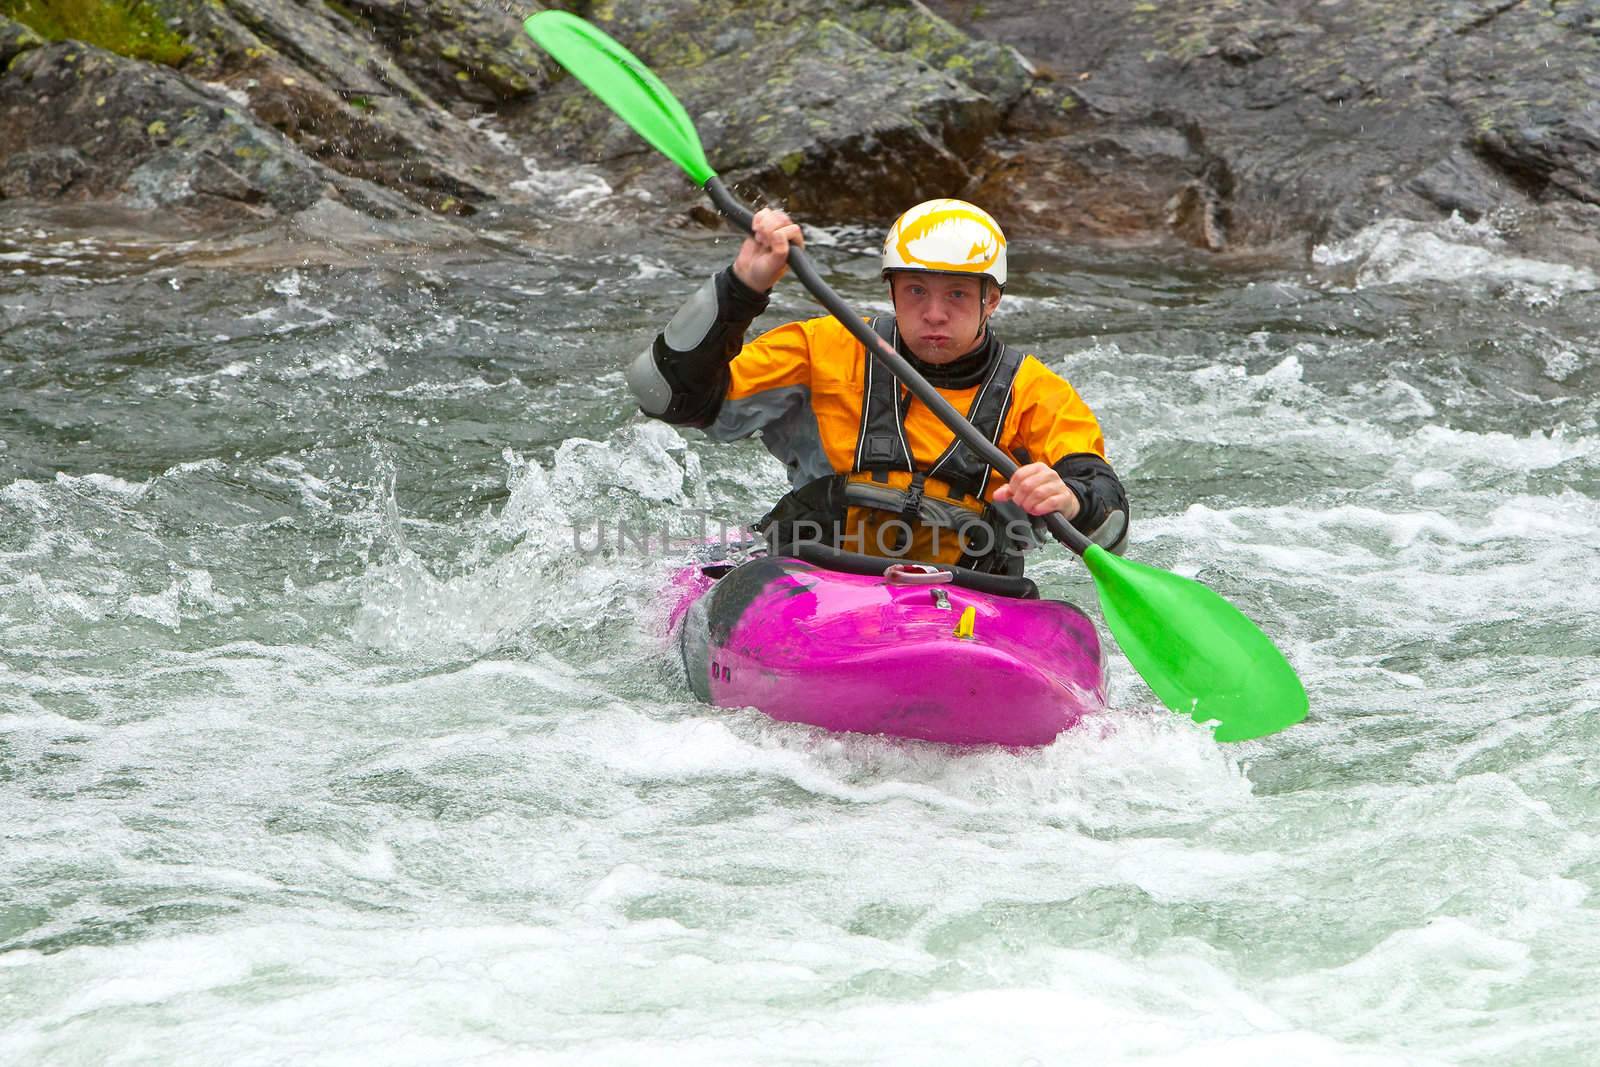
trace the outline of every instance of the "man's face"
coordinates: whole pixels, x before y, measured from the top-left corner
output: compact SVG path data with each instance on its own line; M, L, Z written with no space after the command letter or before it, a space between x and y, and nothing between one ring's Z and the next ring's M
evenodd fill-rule
M978 342L980 322L998 306L1002 295L995 286L988 286L987 302L980 303L980 282L977 278L917 272L891 274L890 281L898 328L909 350L920 360L935 365L950 363L971 351Z

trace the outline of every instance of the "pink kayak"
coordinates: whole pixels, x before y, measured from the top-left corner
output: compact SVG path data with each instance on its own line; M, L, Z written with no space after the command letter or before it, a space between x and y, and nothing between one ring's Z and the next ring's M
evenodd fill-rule
M892 561L823 549L824 568L812 552L807 558L761 557L742 564L687 567L674 578L680 596L671 616L690 684L701 700L722 707L755 707L775 719L844 731L880 734L954 744L1043 745L1106 703L1104 651L1091 618L1071 603L1039 599L1032 582L945 567L891 566Z

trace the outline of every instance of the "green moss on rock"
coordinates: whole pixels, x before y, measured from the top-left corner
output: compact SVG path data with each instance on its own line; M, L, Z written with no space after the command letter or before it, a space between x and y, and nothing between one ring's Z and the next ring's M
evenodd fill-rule
M365 28L367 23L358 12L337 0L324 0L325 6L336 15L353 26Z
M24 51L39 47L45 43L44 39L27 26L0 15L0 66L7 64L10 60Z
M849 13L844 19L848 28L885 53L910 56L936 70L940 70L990 98L998 108L1007 108L1025 93L1032 79L1013 51L993 42L973 38L920 5L876 10L862 10ZM850 52L859 56L859 47Z
M0 13L29 27L47 40L77 40L127 57L175 66L188 57L192 49L182 36L171 29L151 5L140 0L128 2L99 2L95 0L0 0Z

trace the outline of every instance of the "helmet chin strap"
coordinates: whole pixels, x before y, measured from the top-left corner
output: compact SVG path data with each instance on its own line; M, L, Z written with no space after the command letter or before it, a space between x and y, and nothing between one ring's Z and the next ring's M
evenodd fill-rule
M985 335L989 314L987 310L987 296L989 281L988 276L980 276L980 316L976 332L972 342L972 346L969 350L975 349Z

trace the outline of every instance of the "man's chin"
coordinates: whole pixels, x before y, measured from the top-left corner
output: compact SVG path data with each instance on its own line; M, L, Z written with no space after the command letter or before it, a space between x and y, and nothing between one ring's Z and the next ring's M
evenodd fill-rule
M952 362L960 356L954 345L948 342L933 344L924 342L915 346L908 346L917 358L927 364L940 365Z

